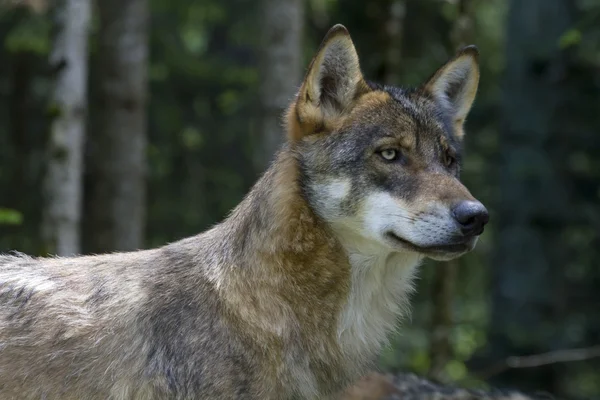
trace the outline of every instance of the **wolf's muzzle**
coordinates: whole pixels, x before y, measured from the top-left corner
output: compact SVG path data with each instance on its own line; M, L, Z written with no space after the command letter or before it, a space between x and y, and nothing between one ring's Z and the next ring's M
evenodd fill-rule
M464 236L470 237L480 235L484 230L484 226L489 222L489 215L487 209L479 201L462 201L455 206L452 210L452 214L453 216L460 226L461 231Z

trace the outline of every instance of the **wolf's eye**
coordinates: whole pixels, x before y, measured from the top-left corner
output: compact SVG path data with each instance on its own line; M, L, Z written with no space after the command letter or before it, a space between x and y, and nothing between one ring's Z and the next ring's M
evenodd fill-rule
M393 149L386 149L381 151L380 150L380 154L385 160L389 161L393 161L399 158L399 153L397 150Z
M450 154L449 153L445 153L444 158L444 162L447 168L452 168L456 163L456 158Z

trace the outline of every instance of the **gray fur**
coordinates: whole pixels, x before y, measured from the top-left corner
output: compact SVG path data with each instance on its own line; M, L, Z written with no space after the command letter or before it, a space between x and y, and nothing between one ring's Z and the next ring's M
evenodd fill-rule
M336 394L368 369L398 319L405 314L415 269L422 257L455 258L475 247L476 237L463 237L449 210L458 201L473 198L458 179L458 165L446 162L451 153L459 154L463 120L453 121L425 89L415 92L369 87L360 74L356 52L345 28L336 25L328 34L288 115L288 142L267 172L225 221L204 233L153 250L67 258L33 258L23 255L0 255L0 399L143 399L243 399L260 400L323 399ZM403 157L388 163L377 151L386 145L403 152ZM432 88L447 87L436 83L454 70L452 64L436 74ZM462 94L464 111L475 93L471 90ZM461 55L459 66L469 67L472 55ZM470 75L478 76L475 63Z

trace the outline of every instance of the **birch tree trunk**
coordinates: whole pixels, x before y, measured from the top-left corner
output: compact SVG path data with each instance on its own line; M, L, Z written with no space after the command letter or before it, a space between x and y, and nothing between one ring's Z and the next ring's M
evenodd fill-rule
M264 170L285 138L282 121L282 114L295 94L301 81L302 69L302 37L304 10L303 0L262 0L261 7L262 19L262 47L260 73L260 95L261 121L259 127L260 143L256 145L255 164L257 171Z
M145 175L147 75L148 51L148 24L149 20L147 0L99 0L97 4L100 18L99 65L97 80L99 84L97 102L98 112L96 116L97 126L93 132L90 148L91 168L89 172L90 181L89 218L89 239L91 251L98 252L137 250L143 246L145 223Z
M49 62L56 74L55 85L50 106L50 111L54 118L51 124L48 148L49 156L44 184L45 204L42 233L47 251L62 256L80 253L80 227L82 196L83 157L82 156L85 134L88 57L88 31L91 9L89 0L57 0L53 7L53 11L55 34Z

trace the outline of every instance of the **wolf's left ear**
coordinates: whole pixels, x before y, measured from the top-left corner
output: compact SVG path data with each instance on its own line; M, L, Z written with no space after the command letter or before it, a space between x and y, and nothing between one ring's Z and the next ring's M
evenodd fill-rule
M439 69L436 72L427 82L424 87L426 91L432 95L435 99L450 110L452 117L456 136L461 140L464 135L463 124L470 110L476 95L479 79L478 49L474 46L467 46L459 51L456 56Z
M323 40L317 53L311 63L295 100L289 108L287 117L289 138L295 141L309 134L333 130L342 117L350 111L356 99L363 93L369 90L361 72L357 53L348 31L343 25L338 24L330 29Z

